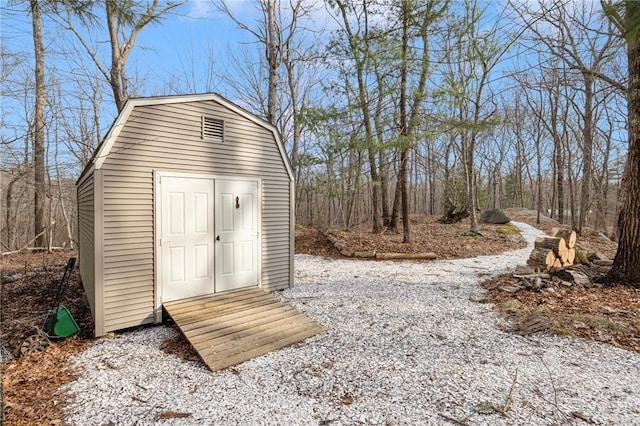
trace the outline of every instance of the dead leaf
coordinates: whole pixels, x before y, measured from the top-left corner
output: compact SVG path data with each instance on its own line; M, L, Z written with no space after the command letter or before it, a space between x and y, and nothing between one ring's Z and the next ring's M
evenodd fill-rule
M479 414L488 415L496 413L498 410L494 404L490 402L486 401L481 403L480 403L473 407L474 411L478 413Z
M158 415L158 419L165 419L182 418L186 418L191 416L192 414L191 413L187 413L171 411L167 411L163 412Z
M346 391L342 397L341 402L345 405L349 405L353 403L354 401L354 399L352 395L347 392Z

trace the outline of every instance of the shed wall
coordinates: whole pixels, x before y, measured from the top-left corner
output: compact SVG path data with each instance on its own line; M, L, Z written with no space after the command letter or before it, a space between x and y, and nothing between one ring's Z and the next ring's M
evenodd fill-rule
M262 184L262 265L261 286L269 291L289 287L291 266L290 209L291 182L272 133L264 128L213 101L202 101L135 107L101 168L103 173L104 303L104 332L154 321L154 208L153 185L154 171L181 172L261 178ZM201 119L203 115L224 120L225 141L219 142L201 139Z
M82 282L89 305L94 318L96 313L95 294L95 247L94 243L95 239L95 230L94 183L94 175L91 171L84 180L80 182L77 188L78 216L79 258L79 267Z

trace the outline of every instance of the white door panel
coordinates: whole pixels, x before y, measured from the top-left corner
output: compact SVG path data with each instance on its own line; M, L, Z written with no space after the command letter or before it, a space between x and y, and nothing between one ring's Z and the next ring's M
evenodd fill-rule
M214 187L213 180L209 179L162 177L160 184L161 208L160 250L161 260L161 296L163 302L197 296L214 292L213 277L213 266L214 234L213 217Z
M215 180L216 242L216 254L215 258L216 272L215 287L217 292L227 290L258 285L258 270L257 266L258 252L258 184L254 181Z

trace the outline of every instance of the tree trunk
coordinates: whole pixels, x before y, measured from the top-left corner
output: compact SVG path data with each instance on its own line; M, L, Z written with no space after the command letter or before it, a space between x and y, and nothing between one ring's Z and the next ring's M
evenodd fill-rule
M582 159L583 163L581 188L580 197L580 205L579 218L576 230L578 234L582 233L583 228L586 224L591 205L591 199L590 192L592 170L593 142L593 76L589 70L585 70L583 73L585 88L585 94L584 117Z
M111 62L108 79L110 85L114 96L114 101L118 112L122 111L126 102L126 78L124 74L124 63L121 59L120 45L118 36L117 19L117 12L115 3L111 1L106 1L105 5L107 24L110 36Z
M369 60L368 31L367 23L365 25L363 37L364 43L360 43L357 39L351 27L350 20L347 13L347 2L340 1L336 1L336 5L339 9L342 17L343 28L348 38L350 51L355 62L355 71L358 84L358 105L361 110L365 133L365 138L367 146L369 164L371 181L371 199L372 207L371 211L372 227L372 233L379 233L382 231L379 208L380 204L380 180L376 163L376 149L374 145L373 131L371 122L372 116L369 105L369 100L367 94L367 83L365 80L365 67ZM367 11L365 6L364 10L365 22L367 19Z
M407 178L408 150L406 147L401 153L400 176L400 182L402 206L403 232L403 243L411 243L409 212L409 200Z
M398 232L398 225L400 213L401 199L401 190L399 181L397 181L395 187L394 192L394 196L391 215L389 223L389 229L394 232Z
M44 75L44 56L45 54L42 37L42 27L40 6L38 0L31 0L31 6L35 60L35 89L36 93L34 127L33 145L34 193L34 235L39 235L35 242L35 247L43 247L45 242L44 229L45 170L45 115L46 93Z
M267 22L267 26L266 30L267 36L266 56L268 67L268 88L267 111L267 119L272 125L276 126L276 99L277 83L278 53L278 46L275 39L276 38L275 7L274 0L267 0L266 4Z
M400 77L400 103L399 107L400 123L400 133L401 143L400 164L398 176L401 194L402 208L403 232L403 243L410 243L409 198L408 200L407 176L408 172L409 130L407 119L407 79L408 69L407 56L409 40L409 12L407 2L402 1L402 22L403 26L402 33L402 51Z
M629 31L634 34L628 36L628 66L629 84L627 96L628 104L628 115L627 126L629 139L627 157L622 183L622 198L621 209L618 219L618 229L619 237L618 248L613 265L605 279L610 283L627 284L640 287L640 42L637 31ZM640 3L632 1L626 1L626 16L629 21L628 25L636 29L640 11Z
M292 145L290 156L291 163L296 181L298 180L300 170L298 156L299 158L299 145L302 129L302 125L299 112L298 95L298 87L296 83L294 64L288 56L284 60L287 71L287 77L289 90L289 94L291 98L292 120L293 120Z
M475 149L475 134L472 133L469 137L469 142L462 145L465 151L463 155L464 159L465 174L466 182L466 205L470 221L470 227L469 232L477 234L481 233L477 222L476 209L477 200L476 191L476 186L475 173L473 161ZM463 138L464 139L468 138L466 134Z
M22 172L12 178L9 182L7 186L5 198L6 203L5 206L6 209L5 214L5 226L7 231L6 240L6 247L8 251L14 250L15 215L12 214L13 206L12 207L13 195L13 188L16 183L22 178Z
M560 224L564 224L564 218L565 214L564 209L564 175L563 146L562 142L558 140L555 146L554 152L555 158L556 181L557 207L557 219ZM560 138L554 138L555 140Z

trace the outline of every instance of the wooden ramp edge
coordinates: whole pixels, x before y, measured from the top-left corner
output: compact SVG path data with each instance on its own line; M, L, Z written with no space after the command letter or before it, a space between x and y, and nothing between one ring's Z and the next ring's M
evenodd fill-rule
M302 341L324 331L324 327L288 305L280 301L265 291L256 287L236 290L164 303L163 307L210 370L217 371Z

